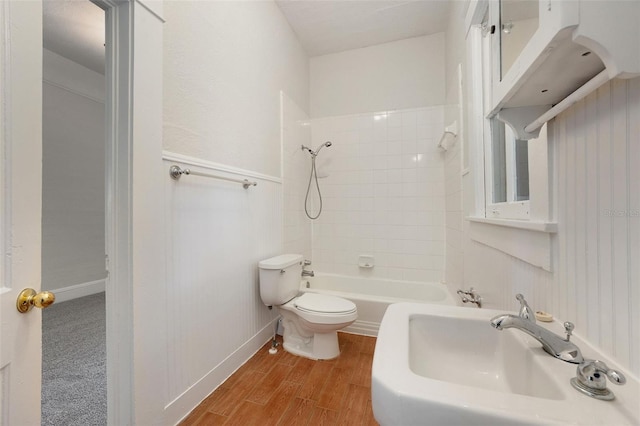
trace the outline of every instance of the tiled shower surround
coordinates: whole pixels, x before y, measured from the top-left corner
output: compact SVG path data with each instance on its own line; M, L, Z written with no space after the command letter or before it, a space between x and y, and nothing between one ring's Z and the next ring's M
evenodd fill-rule
M444 156L436 146L444 128L442 106L312 119L311 124L313 149L325 141L331 141L333 146L323 149L316 159L323 204L322 215L313 222L313 270L355 276L438 282L443 280L445 224ZM376 265L372 268L362 268L358 266L359 255L372 255ZM317 195L312 184L312 196L317 207ZM308 170L312 161L308 158Z
M282 187L283 193L283 253L298 253L304 255L307 260L312 258L311 236L312 228L311 222L304 213L304 199L308 181L309 155L301 149L301 145L311 146L311 131L308 115L285 94L281 93L282 108L282 171L283 183Z

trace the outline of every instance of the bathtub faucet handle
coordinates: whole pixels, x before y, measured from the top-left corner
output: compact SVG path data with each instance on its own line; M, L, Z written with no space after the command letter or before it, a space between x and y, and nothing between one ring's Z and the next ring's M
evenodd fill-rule
M306 260L306 258L303 263L302 277L314 277L314 272L310 270L306 270L305 267L311 265L312 262L310 260Z
M469 303L476 304L477 307L480 308L482 307L482 297L475 291L473 287L470 287L468 291L465 291L461 289L458 290L457 293L460 296L463 303Z

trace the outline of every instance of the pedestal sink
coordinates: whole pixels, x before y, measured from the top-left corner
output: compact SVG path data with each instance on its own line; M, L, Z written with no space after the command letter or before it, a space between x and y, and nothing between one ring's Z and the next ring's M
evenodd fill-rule
M501 331L493 329L488 322L491 318L504 312L491 310L409 303L400 303L389 307L382 321L375 350L372 373L372 401L375 418L382 425L467 425L568 424L603 425L640 424L640 388L637 378L625 370L627 385L613 388L617 399L609 402L592 399L576 391L569 382L576 372L576 365L564 362L548 355L537 341L524 333L512 329ZM609 360L584 341L573 337L586 358L596 358L617 366L616 362ZM562 336L563 326L555 321L547 327Z

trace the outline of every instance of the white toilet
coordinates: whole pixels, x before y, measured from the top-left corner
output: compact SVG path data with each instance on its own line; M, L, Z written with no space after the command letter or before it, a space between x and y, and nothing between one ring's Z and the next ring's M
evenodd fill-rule
M294 254L285 254L259 262L259 270L260 292L264 305L277 307L282 315L284 332L283 343L285 350L293 354L313 359L331 359L337 357L340 353L338 344L337 331L353 323L357 318L357 310L355 304L348 300L337 297L312 293L304 293L299 296L299 289L304 259L302 255Z

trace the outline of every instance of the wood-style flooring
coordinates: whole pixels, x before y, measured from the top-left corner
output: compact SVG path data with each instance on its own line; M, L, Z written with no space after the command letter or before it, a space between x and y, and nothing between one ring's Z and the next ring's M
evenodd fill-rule
M180 425L227 425L378 425L373 416L371 402L371 368L376 338L338 332L341 353L339 357L328 361L315 361L287 353L280 344L276 355L268 354L271 342L267 344L200 404Z

